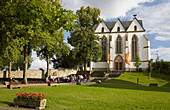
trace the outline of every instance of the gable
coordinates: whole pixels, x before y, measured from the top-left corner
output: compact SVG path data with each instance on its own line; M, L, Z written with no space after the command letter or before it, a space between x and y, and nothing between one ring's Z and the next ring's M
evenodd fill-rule
M136 31L145 31L142 25L142 23L140 23L135 17L129 26L127 30L128 31L135 31L134 27L135 28L136 25Z
M112 32L118 32L118 26L120 29L119 33L120 32L125 31L124 27L119 19L118 19L115 24L111 31Z
M101 23L96 27L95 32L102 32L102 28L104 28L104 32L110 32L110 31L104 21L103 23Z

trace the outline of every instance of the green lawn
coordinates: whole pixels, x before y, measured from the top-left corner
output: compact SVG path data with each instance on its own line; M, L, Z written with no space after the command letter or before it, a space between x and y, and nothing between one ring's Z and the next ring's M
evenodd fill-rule
M149 85L151 83L158 83L159 86L169 86L170 88L170 76L159 74L152 74L152 78L150 79L148 79L148 73L146 72L138 72L140 73L136 72L131 72L131 75L130 72L124 72L124 74L123 74L117 78L113 78L109 80L106 80L106 82L121 83L125 83L136 84L137 82L137 78L139 78L139 84L144 85Z
M170 110L170 88L164 87L148 87L136 85L130 85L110 84L92 84L88 85L79 86L75 85L71 85L54 87L43 86L35 87L25 87L22 89L16 89L12 90L4 88L0 88L0 106L11 106L14 98L16 97L15 94L19 92L43 93L46 95L47 102L47 106L46 109L49 110Z

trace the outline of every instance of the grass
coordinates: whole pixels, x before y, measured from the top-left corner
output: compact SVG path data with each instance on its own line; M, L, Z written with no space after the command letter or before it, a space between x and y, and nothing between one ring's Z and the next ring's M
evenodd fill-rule
M136 72L131 72L131 74L128 72L123 72L125 73L117 78L113 78L108 80L106 80L106 82L115 83L121 83L136 84L137 82L137 78L139 78L139 84L144 85L149 85L151 83L158 83L159 86L169 86L170 88L170 76L159 74L152 74L152 78L150 79L148 79L148 73L146 72L138 72L140 73Z
M22 89L16 89L12 90L4 88L0 88L0 106L11 106L14 98L16 97L16 93L22 92L41 93L45 94L46 95L47 103L46 110L164 110L169 110L170 108L169 104L170 102L170 88L164 87L148 87L136 85L131 85L109 84L91 84L89 85L78 86L76 85L70 85L54 87L45 86L31 87L25 87Z

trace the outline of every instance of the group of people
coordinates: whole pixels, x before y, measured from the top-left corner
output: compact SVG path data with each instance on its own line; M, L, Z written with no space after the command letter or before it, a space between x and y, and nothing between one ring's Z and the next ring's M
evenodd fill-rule
M88 79L87 75L86 74L84 75L72 75L69 77L64 77L61 79L63 83L64 82L66 83L69 82L73 84L76 84L74 83L78 84L87 83ZM55 78L52 77L54 76L49 75L48 78L49 81L55 81L59 83L60 83L60 79L59 77Z
M78 76L74 75L75 76L71 75L70 81L72 84L76 84L75 83L79 85L80 84L81 85L83 83L87 83L88 78L86 74L84 75L76 75Z

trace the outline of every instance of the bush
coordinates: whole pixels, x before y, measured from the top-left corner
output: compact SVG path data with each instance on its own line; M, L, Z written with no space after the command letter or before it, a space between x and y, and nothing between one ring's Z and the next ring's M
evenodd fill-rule
M141 68L139 68L139 72L143 72L144 70Z

